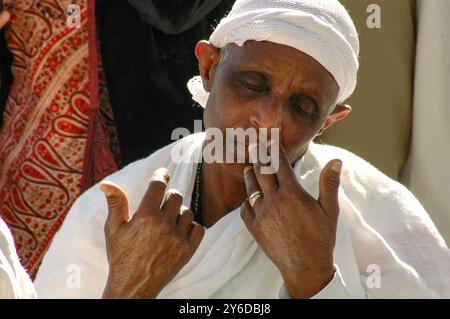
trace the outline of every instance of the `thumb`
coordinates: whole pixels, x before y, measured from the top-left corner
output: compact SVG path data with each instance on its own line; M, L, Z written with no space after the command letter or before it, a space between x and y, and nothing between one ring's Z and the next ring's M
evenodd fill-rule
M121 225L129 221L130 218L128 208L128 201L127 196L125 192L122 188L115 184L111 182L101 182L100 188L103 192L105 194L108 208L108 214L105 225L105 231L107 235L114 234Z
M339 208L338 195L340 183L340 176L342 168L342 162L339 160L333 160L327 164L324 168L321 173L320 180L320 192L318 201L321 206L327 214L338 217L337 216L339 213Z

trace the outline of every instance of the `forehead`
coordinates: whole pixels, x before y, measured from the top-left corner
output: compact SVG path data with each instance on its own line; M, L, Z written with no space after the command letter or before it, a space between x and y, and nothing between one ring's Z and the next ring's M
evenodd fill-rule
M333 103L337 96L338 92L338 86L334 78L320 63L310 56L294 48L287 46L265 41L247 41L242 47L238 46L234 44L230 44L227 48L227 61L229 61L231 68L236 71L255 71L263 74L281 88L302 90L307 89L317 92L320 96L324 104Z

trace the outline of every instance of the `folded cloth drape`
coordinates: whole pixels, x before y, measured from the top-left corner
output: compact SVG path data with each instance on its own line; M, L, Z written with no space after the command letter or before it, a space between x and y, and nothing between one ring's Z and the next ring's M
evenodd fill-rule
M28 275L20 263L14 244L14 241L9 229L1 217L0 218L0 299L13 299L32 298L36 298L36 295L34 287Z
M334 261L338 270L334 279L316 298L362 298L366 297L385 298L419 298L450 297L450 252L421 205L407 189L384 175L362 159L340 148L312 144L303 159L295 163L294 170L303 187L313 196L318 197L320 171L329 160L339 157L344 163L339 200L341 211L338 226L337 241L334 253ZM161 292L158 298L280 298L288 296L280 273L259 247L247 230L240 216L238 209L226 215L207 230L201 244L191 260ZM96 185L79 198L73 207L45 257L35 282L38 295L45 298L100 298L106 282L108 270L103 229L107 213L106 201L102 192ZM179 190L184 199L183 204L189 207L195 178L197 162L200 158L205 137L204 133L192 135L162 149L145 159L135 162L106 179L121 186L128 193L130 212L135 212L148 185L152 172L161 167L167 167L172 175L169 187ZM67 287L67 269L71 264L79 266L80 280L78 289ZM177 164L174 154L180 154L185 159Z

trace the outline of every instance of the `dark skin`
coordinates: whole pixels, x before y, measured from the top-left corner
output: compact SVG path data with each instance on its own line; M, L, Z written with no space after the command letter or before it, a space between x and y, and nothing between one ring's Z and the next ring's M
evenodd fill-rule
M333 105L339 89L333 77L314 59L293 48L267 42L248 41L243 47L232 46L230 56L220 64L220 51L206 42L200 42L195 49L204 86L210 95L204 116L205 128L216 127L225 132L225 128L280 128L280 137L279 170L274 174L260 174L260 164L203 164L201 179L203 191L201 195L203 221L206 227L213 225L226 214L240 207L241 216L249 231L269 258L279 269L292 298L310 298L322 290L330 281L334 275L333 257L339 208L338 196L341 162L335 159L325 166L320 177L320 195L317 201L302 188L292 169L292 165L303 156L313 138L337 121L343 119L350 111L349 106ZM105 298L154 298L191 258L203 237L203 228L192 223L192 213L186 208L181 208L181 195L170 195L159 210L170 173L163 169L153 178L136 215L129 219L126 194L115 185L104 183L101 187L107 194L109 212L105 230L110 273L104 293ZM264 193L251 208L247 197L257 189ZM148 243L158 243L158 249L150 248Z
M198 44L196 52L200 65L200 71L206 91L211 92L204 116L204 128L217 127L225 134L226 127L259 128L280 128L281 132L280 138L290 162L294 163L304 155L311 141L334 123L346 117L350 111L349 106L339 105L329 114L330 110L338 92L338 87L333 77L314 59L296 49L267 42L248 41L243 48L233 45L228 58L221 64L219 73L216 77L216 72L220 59L220 51L204 42ZM209 191L202 197L203 219L205 226L211 226L226 213L238 207L247 196L242 172L247 165L239 164L205 164L202 183L209 185L221 185L222 192ZM265 87L270 87L270 92L264 91ZM223 185L218 181L225 181ZM304 110L309 111L307 115Z

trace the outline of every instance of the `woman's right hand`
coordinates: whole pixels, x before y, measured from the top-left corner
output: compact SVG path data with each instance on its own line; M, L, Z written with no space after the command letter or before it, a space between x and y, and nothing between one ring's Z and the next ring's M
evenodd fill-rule
M108 215L105 225L106 248L109 266L109 274L106 286L103 293L103 298L155 298L159 293L175 276L191 258L200 244L204 234L203 226L193 223L194 215L187 207L182 206L182 197L177 191L169 191L166 200L162 206L170 176L168 170L164 168L156 171L152 178L149 186L134 216L130 218L127 197L124 191L119 187L111 183L103 182L100 187L106 196L108 207Z

